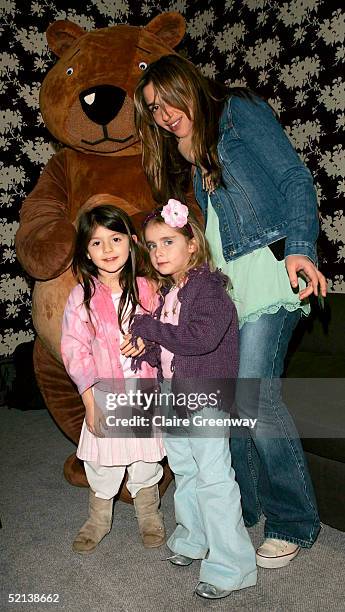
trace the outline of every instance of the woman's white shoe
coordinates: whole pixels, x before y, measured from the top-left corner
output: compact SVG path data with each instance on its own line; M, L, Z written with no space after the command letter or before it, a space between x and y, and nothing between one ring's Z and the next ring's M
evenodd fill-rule
M299 553L300 549L299 545L282 540L271 538L267 538L261 546L256 550L256 562L259 567L271 569L286 567L296 556Z

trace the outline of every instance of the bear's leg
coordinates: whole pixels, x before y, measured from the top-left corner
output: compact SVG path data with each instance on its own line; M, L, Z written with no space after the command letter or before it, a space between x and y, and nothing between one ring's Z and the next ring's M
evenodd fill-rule
M38 384L48 409L58 426L69 439L76 444L78 443L85 412L82 401L75 386L67 374L64 366L53 357L38 338L36 338L34 349L34 364L35 372ZM83 464L74 453L65 461L64 474L66 478L72 485L79 486L88 486Z
M34 367L38 384L48 409L58 426L67 437L76 444L78 443L85 412L82 401L75 386L67 374L63 365L53 357L37 337L34 348ZM67 481L74 486L88 486L83 464L74 453L66 459L64 466L64 474ZM163 464L164 471L163 477L159 485L160 494L162 497L172 478L172 474L166 460ZM120 499L127 503L133 503L124 480L119 495Z

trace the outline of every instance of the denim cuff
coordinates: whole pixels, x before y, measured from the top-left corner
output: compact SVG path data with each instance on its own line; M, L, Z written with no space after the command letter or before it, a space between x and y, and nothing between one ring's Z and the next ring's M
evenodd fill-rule
M289 255L302 255L307 256L316 266L318 262L316 247L314 244L303 241L286 241L285 250L285 258Z
M303 548L311 548L319 532L319 528L316 532L314 537L309 540L305 540L300 538L289 536L283 533L265 531L265 538L269 538L283 540L287 542L295 544Z

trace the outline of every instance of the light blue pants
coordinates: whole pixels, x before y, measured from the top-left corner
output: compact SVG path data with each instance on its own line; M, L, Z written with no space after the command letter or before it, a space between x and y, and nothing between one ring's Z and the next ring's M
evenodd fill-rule
M239 488L236 482L229 449L229 438L225 436L211 437L201 437L192 430L186 436L165 436L164 441L169 464L175 475L176 490L174 500L177 527L169 539L167 544L174 553L185 555L194 559L202 559L200 573L200 581L207 582L221 589L235 590L255 585L257 577L255 552L243 521L241 508Z

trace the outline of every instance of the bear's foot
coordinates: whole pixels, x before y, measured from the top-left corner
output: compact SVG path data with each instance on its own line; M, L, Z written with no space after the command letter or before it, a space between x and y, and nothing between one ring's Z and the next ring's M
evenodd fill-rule
M89 486L86 476L84 468L83 461L81 461L76 457L75 452L65 460L63 471L65 479L73 486L85 487Z

